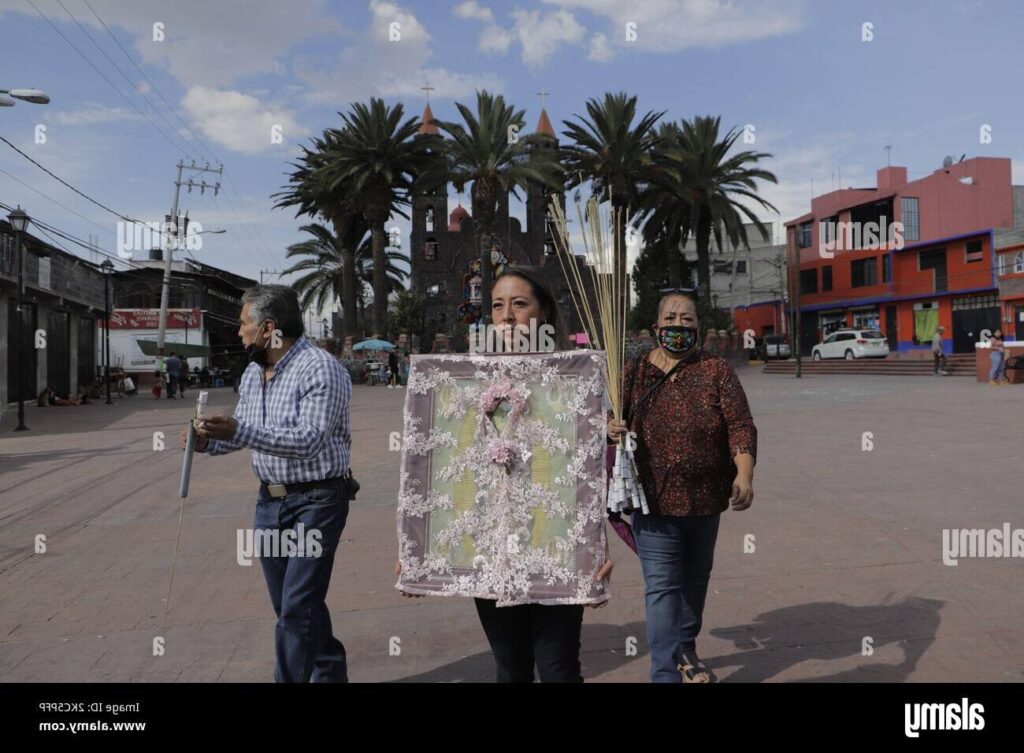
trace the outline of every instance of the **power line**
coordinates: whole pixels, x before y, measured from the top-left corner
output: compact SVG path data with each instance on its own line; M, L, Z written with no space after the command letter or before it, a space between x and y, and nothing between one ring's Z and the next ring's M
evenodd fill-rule
M178 121L182 125L189 135L214 162L222 162L199 136L194 129L189 126L163 94L158 86L145 73L132 56L128 52L92 6L88 0L83 0L98 22L135 68L150 85ZM248 243L252 244L253 248L261 254L266 262L272 262L272 257L269 246L255 225L251 228L246 226L239 213L234 207L230 198L225 196L229 209L236 219L244 235L248 236ZM244 205L242 198L231 177L229 172L224 172L229 188L238 200L240 211Z
M64 39L110 86L158 132L162 137L168 141L176 151L180 149L179 145L169 138L165 132L161 129L128 97L93 63L91 59L82 52L48 17L43 14L31 0L27 0L40 17Z
M49 196L43 192L26 183L10 173L0 168L1 173L44 198L65 210L75 215L98 228L116 236L116 233L108 227L95 222L81 214Z
M118 212L110 208L89 196L58 176L27 154L21 150L3 136L0 136L0 141L4 142L12 149L53 178L74 192L105 211L121 219L132 223L145 224L138 220ZM169 235L162 230L153 230L161 236Z
M156 106L142 93L131 79L127 75L97 42L93 36L88 31L68 9L64 4L62 0L56 0L61 7L99 51L121 75L128 83L130 87L144 99L150 106L163 120L167 125L171 133L176 135L176 128ZM187 143L182 139L181 142L185 147L187 152L189 148Z
M204 143L163 95L160 90L119 41L104 21L87 0L82 0L106 31L108 35L121 50L124 55L139 72L165 105L183 126L197 144L215 161L220 161Z

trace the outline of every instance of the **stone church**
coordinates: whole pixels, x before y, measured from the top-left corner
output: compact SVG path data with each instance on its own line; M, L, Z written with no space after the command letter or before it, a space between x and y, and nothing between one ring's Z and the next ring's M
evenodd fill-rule
M465 349L470 325L481 321L481 303L480 251L470 210L460 202L449 211L448 183L432 191L419 193L413 197L411 237L411 289L425 296L425 331L421 340L420 352L460 351ZM538 267L542 271L558 301L562 318L570 334L583 332L561 264L556 254L555 231L549 220L548 206L552 192L541 186L531 184L526 191L526 228L517 217L509 216L509 195L501 196L494 226L494 243L491 250L494 279L506 265ZM542 110L535 133L533 149L558 149L558 141L546 111ZM437 134L432 112L428 103L422 115L421 134ZM558 192L559 200L564 208L564 193ZM465 203L472 204L468 194Z

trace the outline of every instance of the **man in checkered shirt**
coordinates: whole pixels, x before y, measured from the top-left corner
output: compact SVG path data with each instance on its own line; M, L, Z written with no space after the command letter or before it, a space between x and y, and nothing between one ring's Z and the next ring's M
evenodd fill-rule
M261 482L255 514L253 555L260 559L277 619L275 635L276 682L348 682L345 646L333 636L330 613L325 603L336 549L347 518L349 503L347 480L350 451L349 410L351 380L348 372L332 355L305 340L302 316L295 290L283 285L260 285L244 293L239 335L252 361L241 377L238 402L233 415L206 416L196 422L196 451L216 456L246 448L252 449L252 468ZM268 547L271 536L280 544ZM286 549L289 535L293 546Z

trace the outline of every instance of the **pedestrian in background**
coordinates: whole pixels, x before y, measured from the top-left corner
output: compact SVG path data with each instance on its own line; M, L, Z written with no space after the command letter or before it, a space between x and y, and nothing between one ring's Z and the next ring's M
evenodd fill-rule
M933 336L932 341L932 349L934 365L933 371L934 375L947 375L946 365L947 359L943 351L942 338L945 328L940 325Z
M174 352L171 352L170 356L165 360L167 396L168 399L175 399L177 388L178 377L181 367L181 363Z
M990 339L990 358L991 362L989 374L989 383L995 385L1008 384L1006 377L1006 365L1005 348L1002 330L997 328Z

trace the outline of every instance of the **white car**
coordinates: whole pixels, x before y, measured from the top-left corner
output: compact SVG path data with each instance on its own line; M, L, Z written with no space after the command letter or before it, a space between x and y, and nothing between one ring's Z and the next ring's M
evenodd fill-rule
M852 330L848 329L842 329L834 332L825 338L823 342L813 347L812 352L812 360L820 360L830 358L844 358L849 361L859 358L883 358L888 356L890 352L887 340L883 334L877 330L863 329Z

